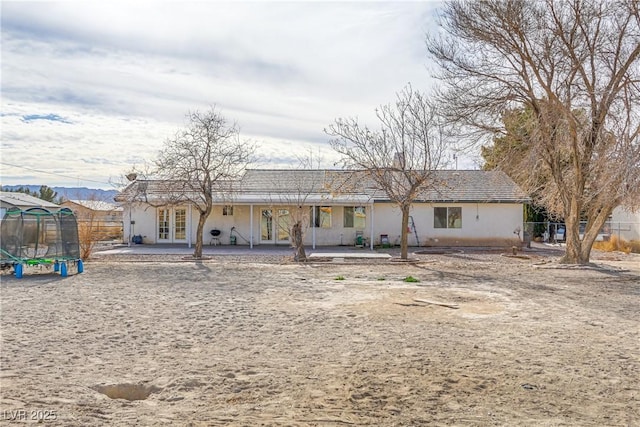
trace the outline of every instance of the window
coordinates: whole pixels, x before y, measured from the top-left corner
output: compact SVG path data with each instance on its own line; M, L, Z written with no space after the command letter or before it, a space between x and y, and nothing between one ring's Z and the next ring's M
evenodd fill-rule
M224 205L223 208L223 216L233 216L233 205Z
M365 207L360 206L358 207L344 207L343 228L351 228L364 229L366 222L366 214Z
M332 208L327 206L320 207L316 206L311 208L311 222L315 217L315 223L312 225L317 228L331 228L332 226L331 222Z
M434 228L462 228L462 222L461 207L434 207Z

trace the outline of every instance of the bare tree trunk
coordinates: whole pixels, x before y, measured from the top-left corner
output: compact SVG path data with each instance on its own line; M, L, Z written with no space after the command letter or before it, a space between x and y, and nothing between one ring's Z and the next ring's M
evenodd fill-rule
M611 212L611 209L602 209L595 217L591 219L591 223L587 223L582 240L580 237L580 221L575 220L576 215L568 215L566 222L566 252L564 256L561 260L562 263L579 264L588 264L590 261L590 255L592 247L600 231L605 224Z
M410 208L411 204L401 206L402 216L401 241L401 259L408 259L408 233L407 233L409 221Z
M205 223L208 216L209 216L210 210L204 212L200 211L200 214L196 234L196 239L194 253L193 257L197 259L201 259L203 251L203 235Z
M582 243L579 236L579 223L573 215L567 216L565 224L566 248L565 254L560 262L570 264L582 264L581 259L583 251L582 250Z
M293 226L291 230L291 236L292 242L295 252L294 259L298 262L302 262L306 261L306 254L303 242L302 224L298 220Z

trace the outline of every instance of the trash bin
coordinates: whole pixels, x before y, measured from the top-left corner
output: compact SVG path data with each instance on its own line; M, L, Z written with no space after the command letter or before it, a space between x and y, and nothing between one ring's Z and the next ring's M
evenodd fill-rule
M236 241L236 237L235 235L231 235L230 238L230 245L236 245L237 239Z
M527 248L531 248L531 245L532 233L528 231L524 231L523 236L523 242L524 244Z

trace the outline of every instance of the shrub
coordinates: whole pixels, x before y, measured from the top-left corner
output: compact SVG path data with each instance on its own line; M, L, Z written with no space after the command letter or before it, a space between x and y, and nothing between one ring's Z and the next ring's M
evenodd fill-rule
M407 282L412 282L410 283L416 282L420 282L420 280L411 276L408 276L402 281Z
M607 241L599 242L594 242L593 248L599 250L605 251L607 252L620 251L628 254L632 252L635 253L640 253L640 241L631 241L629 242L614 235Z

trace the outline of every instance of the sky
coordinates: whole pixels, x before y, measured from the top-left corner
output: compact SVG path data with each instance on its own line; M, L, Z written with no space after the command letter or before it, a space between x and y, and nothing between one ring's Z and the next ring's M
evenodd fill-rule
M31 184L112 189L127 171L152 163L165 141L186 125L185 116L189 111L205 111L214 106L228 121L238 123L241 137L257 144L259 160L253 167L297 167L299 158L312 154L322 167L332 167L338 158L323 130L337 118L356 117L362 122L376 127L375 108L394 101L396 94L409 84L415 89L427 91L434 83L425 44L425 35L436 30L437 2L320 2L108 1L17 2L1 1L1 125L0 176L2 185Z

